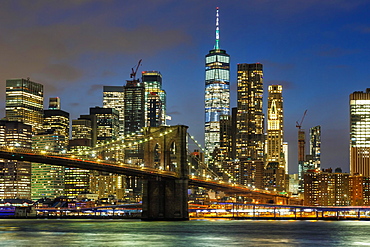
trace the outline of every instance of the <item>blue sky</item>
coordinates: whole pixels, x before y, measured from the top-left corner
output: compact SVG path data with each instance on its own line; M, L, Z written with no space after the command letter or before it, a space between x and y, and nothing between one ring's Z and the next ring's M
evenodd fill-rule
M0 97L1 114L5 117L5 81L9 78L28 77L45 85L45 99L57 96L61 98L63 110L70 112L73 119L88 112L90 107L102 106L102 85L124 85L139 58L143 60L140 70L159 70L163 76L163 86L167 93L167 109L173 120L168 123L189 125L189 132L203 143L204 102L204 56L213 48L215 35L215 8L220 6L220 45L231 57L231 106L236 107L236 64L261 62L264 66L265 99L267 99L267 85L274 84L283 84L285 127L285 139L290 143L289 164L291 173L297 172L297 130L295 125L307 108L307 115L303 124L304 130L317 125L322 125L322 168L342 167L344 171L349 172L349 94L355 91L363 91L370 86L370 72L369 67L370 22L369 18L370 2L366 0L308 0L304 1L290 0L261 0L257 1L239 0L184 0L180 1L162 0L66 0L62 1L52 0L2 0L0 5L0 82L4 92Z

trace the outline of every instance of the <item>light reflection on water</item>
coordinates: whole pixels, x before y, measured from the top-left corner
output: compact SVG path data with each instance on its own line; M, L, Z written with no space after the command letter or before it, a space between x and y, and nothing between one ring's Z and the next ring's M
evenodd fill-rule
M130 220L70 220L40 219L36 220L0 219L0 246L221 246L225 247L230 246L349 246L370 245L370 222L365 221L262 221L198 220L194 220L186 222L146 222Z

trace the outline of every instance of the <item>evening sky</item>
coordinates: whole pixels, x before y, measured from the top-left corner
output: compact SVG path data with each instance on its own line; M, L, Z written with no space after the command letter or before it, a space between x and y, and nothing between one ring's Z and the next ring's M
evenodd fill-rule
M318 125L322 126L322 168L342 167L344 172L349 172L349 94L355 91L363 91L370 86L369 62L370 58L370 22L369 18L370 0L260 0L256 1L242 0L219 1L215 0L99 0L32 0L1 0L0 6L0 85L4 92L0 95L1 116L5 116L5 80L11 78L27 78L44 84L46 108L49 97L60 97L63 110L70 112L72 119L76 119L82 114L88 114L90 107L102 106L103 85L112 86L124 85L133 67L142 59L142 65L138 71L159 70L163 76L163 87L167 92L167 112L172 118L170 125L183 124L189 126L189 132L203 144L204 128L204 57L213 47L215 40L215 8L220 7L220 47L226 50L231 58L231 107L236 107L236 64L261 62L264 67L264 107L267 105L267 86L271 84L283 84L285 139L289 144L289 173L297 172L297 134L296 121L300 121L305 109L307 114L302 126L308 132L309 128ZM309 144L307 135L307 153Z

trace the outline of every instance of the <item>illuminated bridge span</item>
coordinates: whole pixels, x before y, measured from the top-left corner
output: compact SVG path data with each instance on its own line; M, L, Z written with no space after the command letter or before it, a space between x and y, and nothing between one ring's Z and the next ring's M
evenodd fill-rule
M176 126L166 126L145 128L143 139L132 142L115 141L99 147L100 151L120 151L132 145L142 145L144 150L144 162L141 164L125 164L119 161L114 161L100 160L87 155L77 157L73 155L55 155L44 151L38 152L26 149L10 147L0 147L0 158L71 167L90 170L94 170L139 177L143 178L143 186L144 192L143 196L142 217L147 220L186 220L189 218L188 211L188 196L187 191L189 185L224 191L230 193L259 198L261 204L270 201L279 204L289 204L289 197L270 191L256 189L236 184L220 181L218 177L204 165L200 166L203 170L198 172L200 176L189 175L188 153L187 140L187 126L180 125Z

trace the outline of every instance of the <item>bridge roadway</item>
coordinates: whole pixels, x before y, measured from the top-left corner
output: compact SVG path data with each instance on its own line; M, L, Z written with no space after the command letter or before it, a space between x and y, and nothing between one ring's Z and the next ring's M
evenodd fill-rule
M176 172L166 171L143 166L139 166L108 161L102 160L100 161L77 157L69 156L54 155L50 153L37 152L29 149L8 147L0 147L0 158L11 160L25 161L29 162L77 168L89 170L94 170L139 177L154 178L176 179L178 176ZM273 197L282 199L286 199L287 195L282 195L275 192L253 188L237 184L230 183L189 175L189 185L227 192L246 196L251 195L265 197Z

